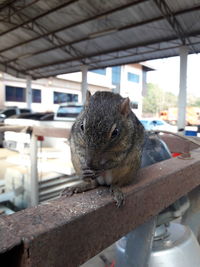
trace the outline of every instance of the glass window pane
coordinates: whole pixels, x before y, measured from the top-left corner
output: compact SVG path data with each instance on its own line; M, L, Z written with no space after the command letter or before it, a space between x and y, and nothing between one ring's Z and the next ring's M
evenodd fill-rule
M120 83L121 75L121 67L119 66L115 66L117 67L112 67L112 84L114 85L118 85Z
M21 102L25 102L25 88L10 86L6 86L5 88L6 92L5 95L6 97L6 101Z
M41 103L41 90L37 89L32 89L32 102L35 103Z
M128 81L132 82L139 83L139 75L132 73L128 72Z
M106 69L96 69L94 70L90 70L90 72L92 72L102 75L106 75Z
M78 95L76 94L65 93L59 92L54 92L54 104L57 104L69 102L78 102Z

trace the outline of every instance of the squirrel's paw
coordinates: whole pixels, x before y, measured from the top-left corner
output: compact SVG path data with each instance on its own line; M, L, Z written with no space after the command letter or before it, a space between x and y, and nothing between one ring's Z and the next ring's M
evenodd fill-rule
M76 186L71 187L67 187L62 191L60 196L64 196L69 197L73 195L74 194L80 193L96 188L98 184L97 183L96 181L92 180L87 180L89 181L84 181L78 185Z
M121 191L119 187L115 186L111 186L110 189L112 196L116 203L116 205L118 208L123 205L124 205L125 201L124 195L122 191Z
M79 193L76 191L78 191L76 187L67 187L61 192L60 196L70 197L71 196L76 193Z

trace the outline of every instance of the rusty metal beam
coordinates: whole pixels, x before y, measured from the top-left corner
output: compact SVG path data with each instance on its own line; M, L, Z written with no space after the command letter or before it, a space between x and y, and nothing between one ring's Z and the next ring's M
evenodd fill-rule
M199 147L199 145L194 143L192 143L192 140L196 141L197 139L198 143L200 138L196 137L189 137L190 141L189 140L187 141L178 137L172 135L166 134L165 134L161 136L161 139L166 143L168 147L172 154L173 153L185 153L187 149L189 151L190 151L195 149Z
M200 184L200 148L192 151L190 160L185 160L177 158L170 159L140 170L135 184L122 188L125 195L125 204L122 208L117 208L106 188L101 187L95 190L76 195L70 198L61 198L36 207L21 211L9 216L0 217L0 259L7 260L4 266L29 266L68 267L78 266L105 248L136 227L155 215L181 197L189 192ZM14 256L15 265L11 265Z
M53 137L62 138L69 138L70 132L70 128L60 128L50 127L32 126L28 126L10 125L0 124L0 133L3 132L8 131L21 132L28 133L32 133L37 136Z

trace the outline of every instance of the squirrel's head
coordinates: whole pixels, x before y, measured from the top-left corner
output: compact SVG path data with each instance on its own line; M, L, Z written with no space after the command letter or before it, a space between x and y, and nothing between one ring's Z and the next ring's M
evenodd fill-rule
M91 96L90 92L87 92L86 102L83 110L78 117L72 129L72 133L77 145L84 151L86 160L88 167L98 169L102 168L106 169L113 168L128 152L143 131L143 127L131 110L129 98L122 98L119 94L115 94L110 92L100 92L100 91Z

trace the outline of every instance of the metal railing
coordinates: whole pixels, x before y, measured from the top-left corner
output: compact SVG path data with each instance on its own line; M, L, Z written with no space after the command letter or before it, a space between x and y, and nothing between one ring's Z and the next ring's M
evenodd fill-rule
M101 251L132 230L160 212L181 197L200 185L200 149L195 145L191 145L190 150L189 158L180 157L172 158L141 169L136 178L134 184L127 186L122 189L125 196L125 203L122 207L117 208L109 193L108 188L103 187L67 198L64 197L44 203L44 204L21 211L9 216L2 216L0 219L0 260L5 262L5 266L30 266L45 267L78 266ZM177 137L169 137L163 136L162 138L168 143L172 152L184 152L185 142ZM32 131L32 136L43 135L48 131L42 129L38 129L34 127ZM60 130L56 129L55 135L63 137L63 133L59 134ZM35 155L35 150L32 148L32 155ZM69 132L64 131L67 137ZM32 173L35 180L34 169ZM47 134L51 134L49 129Z

